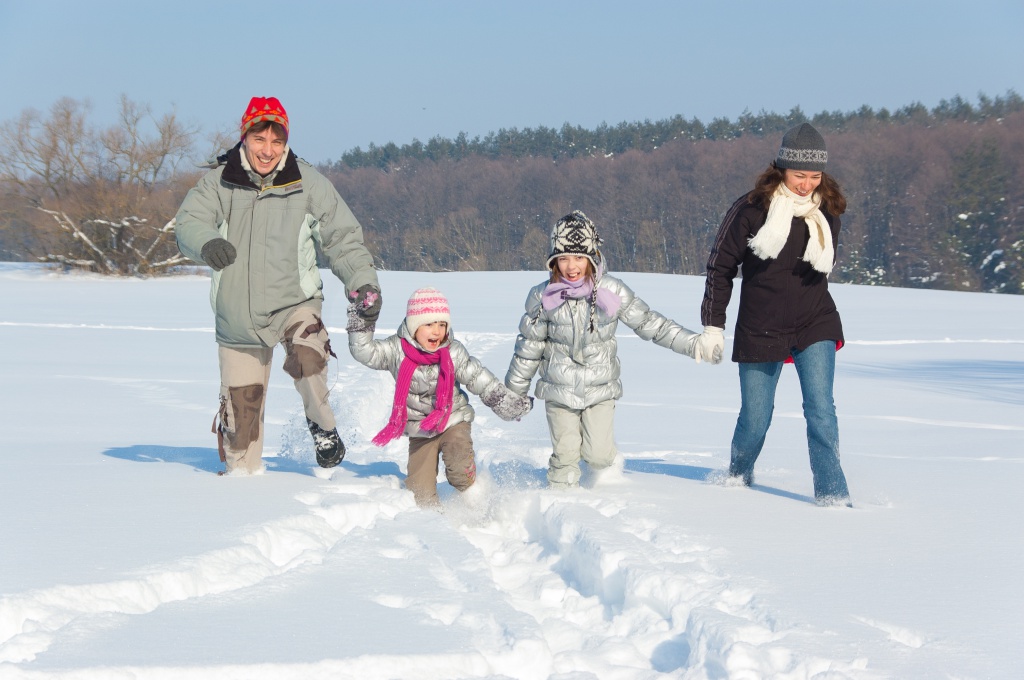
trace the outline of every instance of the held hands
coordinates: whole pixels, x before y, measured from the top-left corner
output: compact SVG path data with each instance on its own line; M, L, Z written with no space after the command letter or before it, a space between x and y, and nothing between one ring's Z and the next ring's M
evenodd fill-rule
M236 249L230 242L222 238L214 238L206 243L202 248L200 253L202 260L215 271L219 271L232 264L236 258Z
M517 394L509 389L502 383L496 383L491 389L484 392L481 396L483 403L502 419L508 421L519 420L532 410L534 398Z
M375 331L375 322L367 321L363 316L358 313L356 303L354 302L347 306L347 322L346 331L350 334L367 332L371 334Z
M351 293L350 297L353 301L352 305L359 316L369 325L374 325L378 317L381 310L382 302L380 291L375 287L367 283Z
M695 361L699 364L702 360L714 364L718 364L722 361L724 350L724 329L712 326L705 326L701 335L698 337L695 349L694 356Z

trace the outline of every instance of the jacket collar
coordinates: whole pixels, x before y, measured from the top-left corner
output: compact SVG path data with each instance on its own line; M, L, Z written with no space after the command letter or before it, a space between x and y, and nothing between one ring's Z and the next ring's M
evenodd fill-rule
M270 185L262 188L253 182L248 171L244 167L241 158L241 141L235 147L218 157L217 162L225 166L222 176L223 181L239 186L250 188L259 191L274 188L288 187L290 189L301 188L302 175L293 151L289 149L283 166L274 176Z

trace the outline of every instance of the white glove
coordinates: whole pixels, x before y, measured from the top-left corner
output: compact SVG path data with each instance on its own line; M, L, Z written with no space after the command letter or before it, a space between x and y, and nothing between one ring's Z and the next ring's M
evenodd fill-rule
M699 364L702 360L714 364L719 364L722 360L724 349L724 329L712 326L704 326L703 332L697 340L697 345L695 349L694 356L695 361Z

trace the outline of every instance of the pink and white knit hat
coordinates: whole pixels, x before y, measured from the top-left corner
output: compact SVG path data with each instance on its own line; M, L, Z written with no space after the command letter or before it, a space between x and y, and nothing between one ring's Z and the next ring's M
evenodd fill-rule
M432 287L425 287L415 291L407 302L406 325L410 333L414 334L420 326L438 321L444 321L450 325L450 308L447 298L439 291Z

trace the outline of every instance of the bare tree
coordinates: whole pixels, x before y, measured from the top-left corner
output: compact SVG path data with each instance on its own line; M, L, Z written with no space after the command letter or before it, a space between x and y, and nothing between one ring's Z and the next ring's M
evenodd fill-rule
M435 242L439 257L446 269L453 271L481 271L488 269L488 254L491 231L480 217L479 210L475 207L467 207L448 214L435 228Z
M32 232L21 240L28 255L40 261L107 274L151 275L188 261L176 251L173 216L185 192L195 178L191 167L183 173L182 163L192 155L197 130L182 123L173 112L155 119L149 107L121 96L118 124L102 131L87 126L89 105L66 97L56 102L45 116L34 110L25 110L17 120L0 123L0 178L14 190L1 198L8 223Z

